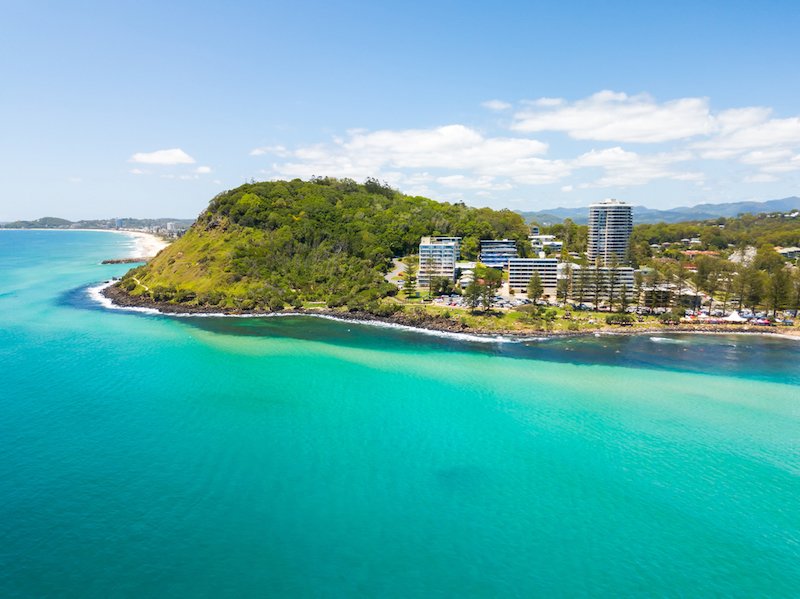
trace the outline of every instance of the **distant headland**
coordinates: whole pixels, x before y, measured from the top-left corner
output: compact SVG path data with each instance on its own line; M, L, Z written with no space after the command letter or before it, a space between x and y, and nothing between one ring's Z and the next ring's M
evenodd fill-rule
M156 308L166 313L276 314L281 313L316 314L348 319L377 320L430 329L497 335L569 335L608 331L629 333L667 330L797 332L793 318L800 306L800 277L796 264L800 251L800 219L796 212L683 223L634 226L632 208L623 202L601 202L590 208L589 227L568 221L547 227L529 223L515 211L480 208L406 195L372 178L361 184L348 179L318 178L247 184L217 195L193 225L148 263L133 269L103 293L118 305Z

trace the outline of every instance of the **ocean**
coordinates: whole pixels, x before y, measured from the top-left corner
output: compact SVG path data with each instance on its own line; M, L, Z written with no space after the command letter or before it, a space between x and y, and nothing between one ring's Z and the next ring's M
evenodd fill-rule
M113 233L61 231L0 231L0 597L491 597L656 596L797 597L800 586L800 341L762 336L610 336L529 342L479 341L306 317L185 318L109 310L92 299L88 289L128 268L99 261L131 254L131 239Z

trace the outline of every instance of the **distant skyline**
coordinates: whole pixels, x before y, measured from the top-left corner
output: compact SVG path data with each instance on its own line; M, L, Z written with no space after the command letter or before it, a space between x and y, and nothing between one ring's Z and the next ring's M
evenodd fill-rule
M409 2L392 7L363 2L232 2L51 3L13 0L5 3L0 28L1 222L48 215L73 219L111 217L195 217L215 194L250 180L319 176L378 177L404 192L442 200L523 210L581 206L608 197L654 208L745 200L767 200L800 194L800 80L795 39L800 13L791 2L572 3L568 4Z

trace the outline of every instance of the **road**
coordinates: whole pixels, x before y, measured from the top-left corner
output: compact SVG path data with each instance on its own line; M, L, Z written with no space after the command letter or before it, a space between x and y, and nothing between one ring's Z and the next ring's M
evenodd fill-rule
M393 262L393 266L392 270L385 275L385 279L389 282L395 282L395 280L399 280L399 275L407 270L406 264L399 259L394 257Z

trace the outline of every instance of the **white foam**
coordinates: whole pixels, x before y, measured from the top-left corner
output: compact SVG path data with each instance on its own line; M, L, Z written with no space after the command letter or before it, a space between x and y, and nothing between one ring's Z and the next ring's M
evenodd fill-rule
M686 342L683 340L665 337L652 336L649 337L650 341L657 343L666 343L681 344Z
M303 316L355 324L413 332L437 337L484 343L516 343L547 340L547 337L510 337L501 335L491 336L429 329L396 323L372 320L347 319L327 314L320 314L293 312L287 312L264 314L232 314L217 312L189 313L174 313L164 312L155 308L131 306L119 306L101 292L112 285L115 281L107 281L101 284L87 288L87 295L105 309L138 313L152 315L159 315L182 318L275 318L297 316Z
M561 337L545 337L541 336L515 337L500 335L495 336L435 330L396 323L372 320L349 319L327 314L288 312L261 314L232 314L219 312L181 313L164 312L155 308L118 305L101 293L106 288L112 285L115 281L107 281L101 284L87 289L87 295L103 307L110 310L133 312L152 315L159 315L182 318L275 318L301 316L331 320L343 323L348 323L407 331L436 337L483 343L519 343L545 341ZM736 334L747 335L762 335L800 341L800 337L786 334L750 331L715 332L707 331L680 331L685 334L728 335ZM657 343L686 343L685 340L651 336L650 340ZM611 336L625 336L627 333L603 332L595 332L594 337Z
M86 292L89 298L101 305L105 309L121 311L135 312L147 314L162 314L159 310L153 308L139 307L133 307L120 306L116 304L102 293L103 290L113 285L115 281L107 281L102 284L87 288Z

